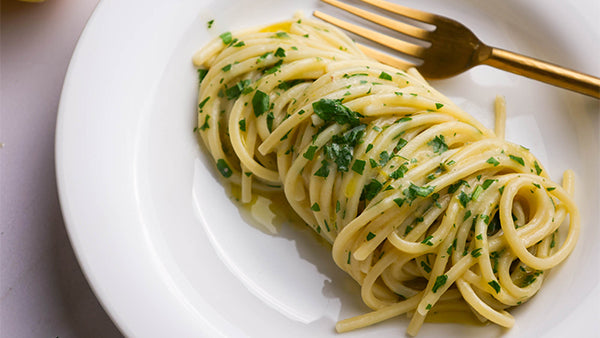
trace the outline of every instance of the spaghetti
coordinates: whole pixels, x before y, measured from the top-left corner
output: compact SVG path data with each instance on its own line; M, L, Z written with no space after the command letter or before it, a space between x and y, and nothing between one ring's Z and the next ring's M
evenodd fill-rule
M332 26L312 20L298 19L233 34L226 32L197 52L193 58L200 76L198 111L198 132L224 178L241 188L242 202L249 202L254 192L282 190L294 211L317 233L332 244L332 254L336 264L361 284L361 298L374 312L339 321L336 327L339 332L357 329L406 313L411 318L407 332L415 336L427 316L433 317L446 313L472 313L482 321L490 321L505 327L513 327L514 319L506 310L530 299L540 288L549 270L565 260L575 246L579 231L579 213L572 199L572 173L566 172L563 186L552 183L543 167L527 149L503 140L503 121L497 122L499 137L430 86L415 69L398 70L367 58L348 37Z

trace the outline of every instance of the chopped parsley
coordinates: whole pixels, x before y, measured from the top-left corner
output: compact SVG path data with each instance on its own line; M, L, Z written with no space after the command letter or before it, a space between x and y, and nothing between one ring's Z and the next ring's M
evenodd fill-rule
M497 281L493 280L487 283L497 292L495 293L499 293L501 289L501 288Z
M387 163L389 161L390 157L389 153L387 151L383 151L379 156L380 157L379 164L382 167L384 167Z
M366 237L366 240L369 241L373 239L375 236L376 238L376 234L375 234L371 232L369 232Z
M420 265L421 265L426 272L429 273L431 272L431 268L425 261L421 261Z
M291 88L300 83L302 83L305 81L301 79L295 79L297 80L293 80L285 81L279 84L277 87L278 88L285 91Z
M486 162L493 165L493 166L497 166L501 163L499 161L492 157L490 157Z
M217 162L217 168L222 175L226 178L229 178L233 173L232 171L225 160L223 159L219 159Z
M197 69L198 75L199 84L202 83L203 80L208 72L208 70L206 69Z
M537 175L539 176L542 172L543 171L539 165L537 161L534 161L534 165L536 172Z
M282 48L280 47L275 51L274 56L279 57L285 57L286 55L285 50Z
M380 79L387 80L391 81L392 80L392 76L389 74L382 71L380 75L379 76Z
M214 23L214 19L212 19L207 22L207 27L208 29L212 28L212 26Z
M521 284L521 287L525 287L531 284L536 281L536 279L535 275L531 274L528 274L524 279Z
M266 59L269 55L273 54L273 52L271 51L265 53L260 56L259 57L256 62L257 63L259 63Z
M408 170L408 169L405 164L401 164L400 167L390 174L390 178L395 179L401 178L405 176L404 175Z
M329 164L327 160L323 160L321 163L321 167L316 171L314 175L320 177L328 177L330 172L328 167L329 165Z
M436 109L438 109L438 110L444 106L444 105L440 103L436 103L435 106L436 104Z
M251 82L251 80L247 79L239 82L235 85L226 89L225 93L228 99L231 100L239 98L239 96L243 93L248 93L246 92L253 90L250 86Z
M288 33L281 31L279 32L277 32L274 37L279 38L289 38L289 37Z
M311 207L311 211L312 210L316 212L320 211L321 210L320 207L318 203L314 203Z
M431 141L426 144L433 147L434 154L435 153L437 153L441 154L448 150L448 145L445 143L445 139L443 135L438 135Z
M363 174L365 165L367 163L363 160L356 160L353 165L352 168L353 171L361 175Z
M445 275L438 276L436 279L432 289L432 290L435 294L439 288L446 284L448 277L448 276L444 274Z
M377 179L372 179L370 183L364 186L360 199L372 200L379 192L382 188L383 187L382 183L376 180Z
M396 147L394 149L395 152L397 152L401 150L408 142L408 141L403 138L400 138L397 143Z
M481 256L481 252L482 248L476 248L478 249L474 249L471 253L471 256L475 258L479 258L477 257Z
M313 145L309 146L307 150L302 156L309 160L313 160L315 153L318 148L317 146L311 146Z
M210 115L206 115L204 123L199 129L203 131L210 128L209 123L208 125L208 121L210 117Z
M327 157L335 162L339 171L347 172L353 157L354 147L361 139L367 125L359 125L341 134L343 135L334 135L331 142L324 147L325 153Z
M246 130L246 119L243 119L239 121L239 127L241 131L245 132Z
M283 63L283 59L281 59L279 60L269 68L265 69L264 72L265 75L272 74L278 71Z
M524 162L523 158L512 155L509 155L509 158L514 161L518 163L523 166L524 166Z
M471 199L464 191L461 191L460 195L458 197L459 201L465 209L468 203Z
M233 40L233 38L231 32L226 32L224 33L223 33L219 36L224 44L226 45L230 44Z
M475 189L471 196L471 200L476 201L479 197L482 191L484 190L482 186L478 185Z
M203 108L210 98L210 96L206 97L203 101L200 102L198 107L200 108L198 109L203 109Z
M356 73L354 74L345 74L344 73L343 78L349 78L359 76L367 76L370 74L364 73Z
M286 134L280 138L280 141L282 141L288 138L289 135L292 130L291 128L290 131L289 129L287 133L286 131Z
M432 193L435 188L435 186L430 186L422 187L418 186L413 183L411 183L409 187L404 190L403 193L407 198L410 202L411 202L416 199L417 196L424 197L426 197Z
M491 184L492 184L496 181L498 180L494 179L486 179L481 186L485 191Z
M268 127L269 132L272 132L274 119L274 115L272 111L268 113L266 117L267 129Z
M259 117L269 109L270 103L269 96L265 93L257 89L253 97L252 102L254 113L256 117Z
M314 111L320 118L326 122L334 121L340 124L345 124L347 123L353 126L360 124L359 118L359 114L353 111L341 103L341 100L323 99L317 101L312 104Z
M428 236L420 243L423 244L430 246L433 246L433 242L432 244L431 239L433 239L433 236ZM422 219L421 220L422 222Z
M467 219L471 217L472 213L472 211L471 210L467 210L465 213L464 217L463 218L463 222L467 220Z

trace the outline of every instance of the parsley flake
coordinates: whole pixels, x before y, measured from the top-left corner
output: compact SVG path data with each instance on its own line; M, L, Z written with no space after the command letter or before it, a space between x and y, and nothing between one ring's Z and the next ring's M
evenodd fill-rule
M307 150L303 155L303 157L309 160L313 160L315 153L318 148L317 146L311 146L313 145L309 146Z
M217 162L217 168L220 173L226 178L229 178L233 173L232 171L225 160L223 159L219 159Z
M226 45L230 44L233 40L233 38L231 32L226 32L224 33L223 33L219 36L224 44Z
M445 275L438 276L436 279L432 289L432 290L435 294L439 288L446 284L448 277L448 276L444 274Z
M352 168L353 171L361 175L363 174L364 169L366 162L363 160L356 160L353 165Z
M509 155L509 158L514 161L518 163L523 166L524 166L524 162L523 158L512 155Z
M445 141L445 139L443 135L438 135L431 141L426 144L433 147L433 149L434 153L438 153L441 154L448 150L448 146Z
M501 287L498 283L497 281L493 280L487 283L497 292L495 293L499 293L501 289Z
M252 102L254 113L256 117L259 117L269 109L270 102L269 97L267 94L257 89L253 97Z
M334 121L339 124L345 124L347 123L353 126L360 124L359 118L359 114L353 111L347 107L341 104L341 100L322 99L318 101L312 103L314 111L320 118L326 122Z
M391 81L392 80L392 76L389 74L382 71L380 75L379 76L380 79L387 80Z

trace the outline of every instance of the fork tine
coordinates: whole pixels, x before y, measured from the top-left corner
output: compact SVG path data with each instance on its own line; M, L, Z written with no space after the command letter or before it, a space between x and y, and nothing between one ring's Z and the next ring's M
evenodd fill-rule
M416 67L416 65L412 63L403 60L377 50L359 43L356 45L362 50L364 54L384 64L400 69L406 70L412 67Z
M341 28L382 45L411 56L421 58L427 48L394 38L378 32L355 25L318 11L313 12L314 16Z
M433 24L438 17L437 15L407 7L398 4L392 3L382 0L360 0L363 2L387 11L412 19L426 23Z
M420 39L427 40L430 33L429 31L398 21L358 8L336 0L320 0L333 6L349 12L362 18L386 27L401 33L405 35L414 37Z

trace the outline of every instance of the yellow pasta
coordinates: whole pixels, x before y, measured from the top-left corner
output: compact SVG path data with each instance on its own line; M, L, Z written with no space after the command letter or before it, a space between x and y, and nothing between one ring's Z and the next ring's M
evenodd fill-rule
M564 261L574 248L579 232L579 213L572 199L572 175L567 173L564 187L551 181L543 167L527 149L503 140L503 113L496 119L499 137L430 86L415 69L399 70L379 63L365 56L347 36L328 24L306 19L297 19L233 34L225 33L198 51L192 58L200 74L197 130L223 177L233 184L241 186L241 202L249 202L254 194L281 189L290 205L306 224L331 243L334 262L361 285L361 297L373 312L340 321L336 327L339 332L357 329L403 314L409 315L408 333L415 336L427 316L435 317L445 313L472 314L481 321L490 321L505 327L513 327L514 319L507 310L526 301L536 294L549 270ZM503 112L503 100L498 99L497 107Z

